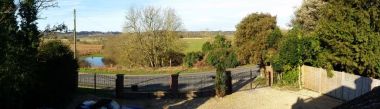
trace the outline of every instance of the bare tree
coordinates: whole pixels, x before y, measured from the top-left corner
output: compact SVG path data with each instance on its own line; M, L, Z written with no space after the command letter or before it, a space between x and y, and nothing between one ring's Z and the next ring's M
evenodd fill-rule
M154 67L158 67L171 65L171 63L173 56L169 53L178 53L182 51L184 47L180 41L178 32L182 30L182 23L180 18L176 15L175 10L170 8L164 9L149 6L141 9L131 8L128 12L126 16L125 33L125 40L121 40L120 46L123 46L121 52L126 51L129 52L119 57L123 57L125 61L126 60L131 61L127 64L130 64Z

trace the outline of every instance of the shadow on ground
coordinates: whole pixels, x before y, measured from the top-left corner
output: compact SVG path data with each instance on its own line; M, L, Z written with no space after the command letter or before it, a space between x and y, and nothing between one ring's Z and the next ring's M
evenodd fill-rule
M372 81L373 80L362 77L361 77L355 80L355 88L352 88L344 86L334 89L329 92L326 93L327 96L323 96L316 98L309 98L305 99L299 98L298 99L296 103L292 105L292 109L323 109L323 105L325 105L331 103L330 101L326 101L326 97L330 97L341 100L346 101L346 103L344 103L334 108L339 109L348 109L348 108L356 105L357 107L351 109L362 108L364 107L359 107L362 106L371 105L370 103L362 104L363 105L358 106L359 105L355 102L351 102L351 100L355 100L357 96L359 99L360 97L358 96L362 95L367 92L371 92L371 87Z

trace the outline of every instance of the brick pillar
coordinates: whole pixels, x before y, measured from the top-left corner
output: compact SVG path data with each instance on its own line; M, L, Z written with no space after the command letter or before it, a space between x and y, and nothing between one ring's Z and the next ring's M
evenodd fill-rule
M232 94L232 80L231 71L227 71L225 72L226 80L225 78L226 81L225 82L226 86L227 90L226 88L226 93L227 95Z
M121 98L123 94L124 84L124 74L117 74L116 77L117 77L116 80L116 85L115 83L116 87L115 89L116 93L116 98Z
M178 91L178 80L179 74L173 74L169 77L171 77L169 82L170 84L170 88L169 86L170 89L169 90L173 93L177 93Z

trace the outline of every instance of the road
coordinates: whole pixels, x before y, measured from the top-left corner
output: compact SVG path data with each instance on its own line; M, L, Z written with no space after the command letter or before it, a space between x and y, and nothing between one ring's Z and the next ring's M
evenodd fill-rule
M166 91L169 89L170 75L124 75L124 86L129 92L132 85L136 85L139 91ZM209 71L211 72L202 72L187 74L180 74L178 80L179 90L182 91L199 90L197 91L209 90L213 90L214 80L215 76L215 72ZM115 86L116 74L102 74L84 73L80 73L78 79L79 87L83 87L94 88L96 80L96 89L113 89ZM238 88L240 84L246 83L250 78L255 78L258 74L258 69L257 65L252 67L241 67L230 69L233 83L234 88ZM252 76L250 75L252 71Z

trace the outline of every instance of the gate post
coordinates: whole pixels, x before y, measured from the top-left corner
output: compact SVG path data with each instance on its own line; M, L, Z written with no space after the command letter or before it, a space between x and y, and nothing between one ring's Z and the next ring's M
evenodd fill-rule
M171 83L169 85L171 86L169 87L170 89L169 88L170 92L175 93L179 92L178 91L178 80L179 74L173 74L169 77L171 77L169 82Z
M116 77L116 81L115 86L116 84L115 90L116 94L116 98L121 98L123 93L124 85L124 74L117 74Z
M250 71L250 81L251 79L250 84L250 89L252 89L253 79L252 81L253 77L252 70L250 69L249 73Z
M226 77L226 81L225 82L226 86L227 90L226 88L226 93L227 95L232 94L232 80L231 71L226 71L225 73Z

